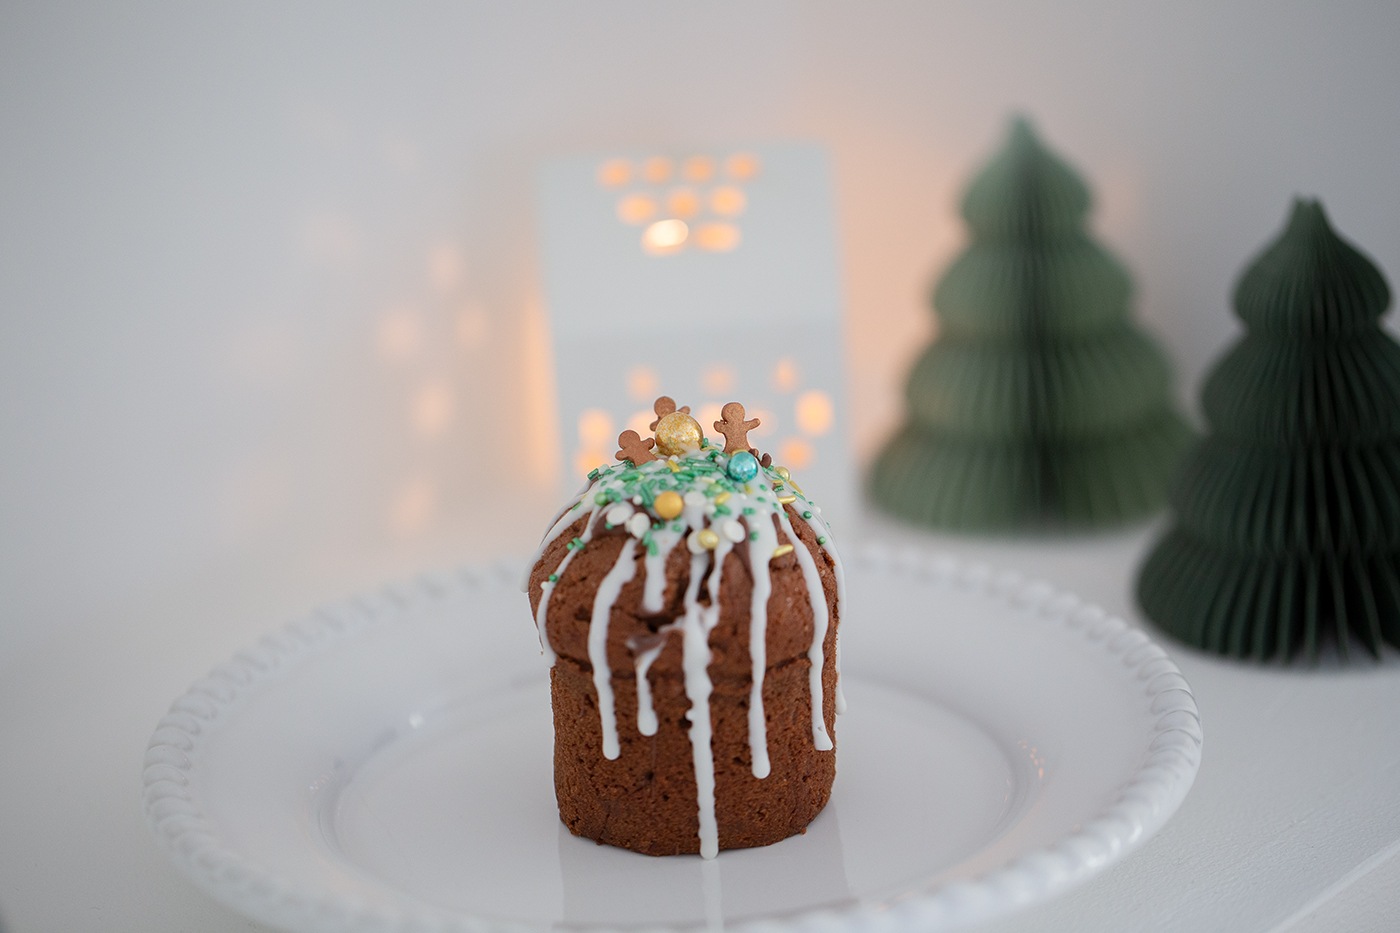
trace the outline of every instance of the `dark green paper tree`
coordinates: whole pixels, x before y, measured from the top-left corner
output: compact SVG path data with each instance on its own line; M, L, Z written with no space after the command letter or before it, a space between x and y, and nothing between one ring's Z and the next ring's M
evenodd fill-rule
M1284 232L1248 266L1235 289L1234 307L1247 332L1207 376L1201 400L1211 432L1188 454L1171 498L1177 522L1149 554L1138 579L1138 598L1147 615L1170 634L1202 649L1238 657L1317 657L1320 646L1331 640L1345 658L1349 642L1358 641L1375 655L1383 642L1400 647L1400 347L1378 324L1391 299L1387 284L1374 263L1334 233L1317 201L1297 201Z
M938 282L932 298L940 323L938 337L917 362L907 383L908 420L877 458L869 485L876 504L919 524L964 530L1090 527L1117 524L1152 512L1163 503L1169 478L1191 436L1171 402L1171 371L1165 356L1129 319L1131 281L1126 269L1084 231L1090 193L1074 171L1039 143L1025 119L1016 119L1004 146L969 187L961 208L973 240Z

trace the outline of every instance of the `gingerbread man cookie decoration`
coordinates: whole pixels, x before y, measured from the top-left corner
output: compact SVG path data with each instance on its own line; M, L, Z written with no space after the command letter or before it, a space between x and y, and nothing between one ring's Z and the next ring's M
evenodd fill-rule
M621 433L618 438L619 448L614 457L619 461L629 461L636 466L658 459L652 452L655 442L651 437L643 440L637 432L629 429Z
M750 450L746 434L758 427L761 423L757 418L745 420L745 408L740 402L731 402L724 405L721 411L721 420L714 422L714 428L725 437L724 453L729 454Z
M675 401L670 396L661 396L654 401L654 412L657 418L650 425L650 430L656 431L660 421L668 415L678 411L685 414L689 414L691 410L689 405L677 409Z

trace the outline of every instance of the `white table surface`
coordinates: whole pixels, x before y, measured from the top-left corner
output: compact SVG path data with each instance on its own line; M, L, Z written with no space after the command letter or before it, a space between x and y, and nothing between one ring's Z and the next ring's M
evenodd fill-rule
M1400 731L1388 720L1400 703L1400 666L1392 659L1340 669L1276 669L1220 661L1171 646L1198 698L1207 742L1200 774L1181 810L1155 839L1080 889L986 927L1000 933L1027 930L1119 931L1124 929L1282 931L1394 929L1400 863ZM296 582L265 568L262 586L244 567L183 593L153 594L148 604L122 607L78 640L54 639L0 667L0 898L5 933L130 930L219 933L265 929L213 902L176 872L150 838L140 808L140 762L149 733L172 699L205 670L265 631L339 593L305 594ZM1152 529L1065 540L1001 541L922 535L872 520L854 535L938 549L1049 580L1136 621L1129 581Z

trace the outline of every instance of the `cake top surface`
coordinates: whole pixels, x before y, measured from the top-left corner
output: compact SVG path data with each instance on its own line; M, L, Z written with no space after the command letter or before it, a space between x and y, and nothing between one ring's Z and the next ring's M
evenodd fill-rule
M791 505L797 516L815 526L819 546L827 546L830 539L817 506L784 468L748 445L747 433L759 425L758 419L746 419L743 406L735 401L725 405L714 429L725 438L722 446L706 437L687 407L678 409L668 396L656 400L652 438L642 439L634 430L621 433L615 463L592 470L582 491L558 514L545 538L546 543L587 514L595 515L587 530L611 530L623 525L650 555L657 556L684 539L691 553L718 549L724 542L763 541L767 525L786 525L785 507ZM575 547L582 547L587 538L578 538Z

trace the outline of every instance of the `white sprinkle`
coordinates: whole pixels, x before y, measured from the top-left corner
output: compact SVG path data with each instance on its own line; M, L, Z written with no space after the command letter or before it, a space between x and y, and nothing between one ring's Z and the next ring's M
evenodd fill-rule
M631 517L626 523L627 530L633 537L640 538L651 528L651 521L649 516L643 512L638 512Z
M684 495L683 500L686 506L695 507L699 507L705 505L708 500L706 496L702 493L692 490Z
M741 523L735 519L728 519L721 527L722 533L731 541L737 543L742 542L746 537L746 533Z
M687 538L687 547L691 554L699 554L707 549L700 543L699 536L699 531L690 534Z
M608 524L615 526L623 525L634 515L635 509L626 502L613 505L606 513L605 518Z
M631 501L635 505L640 505L643 501L641 496L639 495L633 497Z

